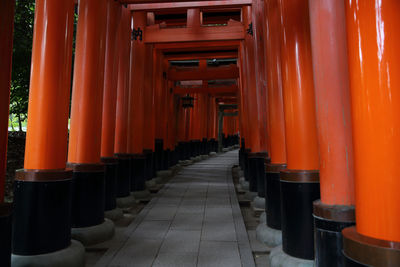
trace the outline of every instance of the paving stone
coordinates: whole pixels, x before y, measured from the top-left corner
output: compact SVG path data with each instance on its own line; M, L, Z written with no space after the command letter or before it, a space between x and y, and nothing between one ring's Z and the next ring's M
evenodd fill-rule
M184 253L193 253L198 252L200 240L201 232L200 230L195 231L191 230L170 230L167 234L161 247L159 253L177 253L175 252Z
M237 241L235 227L233 221L233 217L231 220L227 221L209 221L205 220L203 226L202 236L202 240L213 241Z
M154 207L150 210L145 218L145 220L173 220L177 210L177 207L175 206L156 206L158 207Z
M159 239L163 240L170 226L171 222L169 221L143 221L136 229L133 234L132 236L133 238L142 239Z
M157 257L152 266L155 267L196 267L197 265L197 252L193 253L182 253L184 254L176 253L159 253Z
M205 241L201 241L198 262L198 267L231 267L242 266L239 252L238 247L236 242L219 242Z
M177 213L177 214L172 222L171 227L171 229L178 230L200 230L202 229L203 221L203 217L204 217L203 213Z

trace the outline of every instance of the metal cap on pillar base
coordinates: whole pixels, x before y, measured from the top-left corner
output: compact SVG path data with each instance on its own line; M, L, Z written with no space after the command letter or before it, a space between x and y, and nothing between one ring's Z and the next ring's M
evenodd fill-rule
M109 220L104 218L105 181L105 167L103 163L95 164L82 164L68 163L67 166L73 170L73 179L72 216L72 231L71 229L72 238L78 240L85 246L89 246L109 240L114 234L114 224Z
M285 260L294 264L297 260L303 264L302 266L314 266L314 242L313 211L313 201L320 199L319 176L318 170L285 170L280 172L281 196L281 202L282 250L270 254L270 262L272 267L277 266L277 258Z
M117 179L117 172L118 162L116 158L101 158L102 163L104 164L105 170L105 208L104 206L105 212L105 217L113 221L117 221L123 217L123 213L121 209L117 207L116 200L117 182L116 177Z
M84 266L84 248L80 243L76 242L71 243L71 206L73 187L72 170L17 170L14 191L14 202L12 238L12 266L73 266Z
M337 266L344 266L344 258L342 252L342 236L341 232L344 228L349 227L355 224L355 211L354 206L328 205L324 204L319 200L315 200L313 206L314 213L315 237L314 239L315 243L315 260L316 266L332 267Z
M380 266L384 267L395 266L400 266L400 243L391 241L382 240L369 237L360 234L356 231L356 227L352 226L344 229L342 232L343 238L343 253L345 262L344 266L352 267L371 266Z

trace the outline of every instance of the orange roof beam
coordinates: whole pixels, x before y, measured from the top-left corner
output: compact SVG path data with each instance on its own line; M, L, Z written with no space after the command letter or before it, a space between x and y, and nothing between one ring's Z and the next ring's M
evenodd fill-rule
M134 11L156 11L172 9L177 9L200 8L224 8L241 7L247 5L251 5L253 0L231 0L209 1L201 1L203 0L192 1L188 0L184 1L174 1L174 2L163 0L137 0L139 1L131 0L122 0L119 2L126 4L130 4L129 8Z
M203 70L199 70L198 68L189 68L186 70L177 70L176 68L172 68L168 71L167 76L169 80L177 81L198 80L205 80L228 79L235 79L239 78L239 68L233 64L228 67L221 67L207 68Z
M197 93L216 94L222 94L226 93L235 94L238 92L238 87L237 85L233 85L231 86L211 87L182 87L178 86L174 88L174 94L188 94Z

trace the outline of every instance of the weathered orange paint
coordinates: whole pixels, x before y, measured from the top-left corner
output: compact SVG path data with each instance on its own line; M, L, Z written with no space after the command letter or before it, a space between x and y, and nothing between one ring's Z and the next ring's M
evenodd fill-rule
M352 108L352 121L354 156L355 184L356 223L357 232L363 235L379 239L400 242L400 195L398 191L400 187L400 175L398 151L400 144L400 64L399 60L400 53L398 46L400 39L399 31L400 27L399 15L400 9L399 2L395 0L377 1L346 1L347 38L348 42L351 104Z
M193 28L200 27L201 23L200 9L188 9L187 12L187 22L186 27Z
M308 1L298 0L280 0L282 28L283 36L281 45L283 88L285 119L285 127L287 158L287 168L293 170L317 170L319 166L315 111L315 99L314 94L312 56L311 52L310 33Z
M130 123L129 117L131 105L129 105L130 97L130 85L129 83L131 66L130 65L130 54L131 42L128 36L130 32L130 24L128 28L127 21L131 16L129 10L122 7L121 20L118 26L117 36L118 40L118 71L117 94L116 116L115 135L114 154L124 154L128 153L128 141L129 129L133 127Z
M253 15L253 24L255 52L255 58L260 60L256 60L255 68L256 76L257 99L259 116L260 145L260 151L270 151L268 137L269 134L267 124L268 113L267 104L267 93L266 80L264 54L265 54L264 37L264 0L254 0L253 3L254 8L252 9Z
M266 51L266 66L268 90L268 111L269 131L270 149L269 151L272 164L286 164L286 150L285 127L282 86L281 63L281 52L280 48L281 32L279 3L279 0L265 0L266 24L266 37L265 41Z
M324 204L333 205L354 205L354 189L353 150L351 126L352 124L351 117L346 36L345 13L344 2L333 0L310 0L310 18L315 90L317 125L320 161L320 178L321 200Z
M104 74L106 22L105 18L107 14L107 4L106 0L81 0L79 3L79 17L76 42L76 49L71 114L71 123L68 154L68 163L74 163L95 164L100 162L101 146L101 134L103 93Z
M161 139L165 141L167 112L166 109L166 101L167 97L165 85L165 80L163 76L163 60L162 55L159 50L154 50L153 52L155 60L154 63L154 82L155 104L154 108L155 114L155 139Z
M0 203L2 203L4 199L4 192L7 157L8 122L9 114L10 89L13 41L13 35L15 0L5 0L0 3L0 40L2 40L0 43L0 67L2 71L0 73Z
M70 92L71 71L74 6L73 1L59 1L37 0L35 10L35 23L33 39L31 74L28 113L28 119L24 169L65 169L66 165L68 127L68 115ZM51 127L48 126L51 121Z
M153 152L155 148L155 113L154 108L155 102L153 81L154 83L153 68L154 63L153 52L153 45L146 45L144 54L146 59L142 68L144 68L144 102L143 100L144 108L144 124L143 128L144 132L143 139L143 143L144 149L151 149Z
M107 13L105 61L104 82L103 108L101 144L101 157L113 157L114 153L115 130L116 120L117 89L118 79L118 37L118 27L121 15L121 5L113 0L107 0Z
M244 65L245 67L244 48L242 44L240 47L240 51L239 55L238 64L240 67L240 79L238 79L238 82L240 91L238 95L239 99L239 114L241 127L240 132L241 138L245 139L245 144L244 144L246 148L249 148L248 141L246 141L248 136L248 130L247 123L248 119L247 104L245 100L247 91L244 90L245 81ZM243 145L242 142L241 145Z
M259 131L260 120L258 108L257 89L256 85L255 62L255 51L254 38L252 35L246 34L244 42L244 54L245 58L243 66L245 75L241 76L244 78L243 90L247 92L245 96L243 96L247 104L244 108L247 108L248 118L248 135L246 139L246 145L250 148L253 153L261 151L260 142L260 129ZM252 8L247 6L242 9L243 22L245 26L251 24Z
M145 89L144 84L144 77L146 57L146 45L138 39L136 40L132 40L131 49L131 70L130 75L129 96L128 141L128 153L135 154L142 154L144 147L143 138L144 140L144 93ZM136 29L140 27L142 29L146 24L146 12L133 12L133 27ZM126 13L129 13L128 9Z

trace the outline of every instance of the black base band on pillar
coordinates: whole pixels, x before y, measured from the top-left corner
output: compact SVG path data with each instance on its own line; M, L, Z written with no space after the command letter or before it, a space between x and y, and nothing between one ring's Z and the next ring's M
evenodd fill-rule
M291 256L303 259L310 260L314 260L314 242L313 211L313 201L320 198L319 176L319 172L315 170L306 171L304 170L285 170L280 172L281 192L281 205L282 246L285 253Z
M116 200L117 182L116 178L117 176L117 172L118 162L116 158L103 158L101 159L104 164L105 168L105 211L109 211L115 209L116 207Z
M268 158L268 153L264 152L259 152L255 153L249 153L248 155L249 167L249 191L252 192L262 192L262 196L258 195L261 197L265 197L264 185L265 175L265 163L267 156ZM263 188L259 188L260 185Z
M1 235L0 242L0 266L4 266L7 267L11 265L11 247L12 225L12 204L10 203L0 203L0 237Z
M145 190L146 174L146 156L142 154L132 154L131 157L131 170L130 174L131 180L131 190L132 192L137 191L141 191Z
M344 228L352 226L355 224L355 211L354 206L328 205L324 204L319 200L314 201L314 215L315 237L315 258L316 266L323 267L327 267L344 266L344 258L342 252L342 244L343 240L341 232Z
M163 139L155 139L155 144L154 159L154 163L156 171L158 171L162 169L163 159L163 149L164 151L163 144Z
M115 154L115 158L116 157L118 162L117 171L116 183L117 185L116 196L117 198L121 198L126 197L130 195L130 167L131 169L130 162L130 154Z
M18 255L35 255L49 253L64 249L70 245L71 233L71 206L73 186L72 171L70 170L51 171L29 170L17 170L14 190L14 204L13 219L12 242L12 253ZM4 239L2 234L1 239Z
M245 149L244 152L244 176L246 181L249 181L249 169L250 167L249 162L249 158L248 156L251 151L250 149Z
M286 164L272 164L268 163L266 166L266 179L265 183L266 197L266 210L267 218L266 222L267 226L273 229L281 230L281 207L280 184L280 171L286 170Z
M343 239L343 252L345 260L345 266L351 267L360 266L400 266L400 242L387 241L373 238L362 235L357 232L355 226L346 228L342 231Z
M154 168L153 154L154 154L152 150L150 149L145 149L144 148L143 153L146 157L146 174L145 176L146 180L151 180L153 177L153 166Z
M104 164L68 164L69 168L73 169L73 188L72 211L72 228L80 228L98 225L104 222L104 208L105 186L105 181Z

